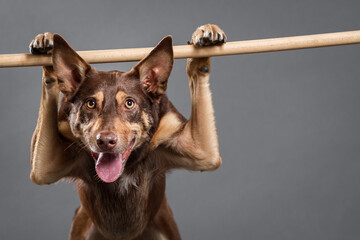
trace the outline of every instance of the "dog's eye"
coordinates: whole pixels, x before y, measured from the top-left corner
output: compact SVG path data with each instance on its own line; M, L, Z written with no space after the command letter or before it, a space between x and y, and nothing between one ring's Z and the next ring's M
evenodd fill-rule
M125 102L125 104L126 108L130 109L134 107L135 103L132 99L127 99Z
M91 99L86 102L86 106L87 108L93 110L91 109L95 109L96 105L96 104L95 100Z

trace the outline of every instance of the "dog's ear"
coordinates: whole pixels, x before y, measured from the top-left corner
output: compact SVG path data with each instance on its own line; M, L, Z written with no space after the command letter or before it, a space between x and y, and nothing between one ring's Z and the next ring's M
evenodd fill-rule
M58 79L59 87L60 90L64 95L67 99L71 99L76 93L81 85L84 81L87 73L92 67L82 59L59 34L54 34L54 45L52 57L54 72Z
M161 40L155 48L143 59L133 68L138 71L141 85L144 92L153 99L158 100L166 92L167 86L167 81L170 75L173 65L174 60L173 55L172 39L170 35Z

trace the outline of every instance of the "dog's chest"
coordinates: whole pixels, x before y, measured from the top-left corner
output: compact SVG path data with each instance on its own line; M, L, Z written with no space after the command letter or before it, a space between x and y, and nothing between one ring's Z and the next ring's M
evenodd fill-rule
M116 183L110 184L100 183L90 187L84 187L79 190L81 202L88 212L90 217L99 230L107 237L122 238L134 236L143 231L149 221L151 212L149 211L148 204L154 176L146 167L135 173L130 174L124 173ZM84 191L82 195L80 192Z

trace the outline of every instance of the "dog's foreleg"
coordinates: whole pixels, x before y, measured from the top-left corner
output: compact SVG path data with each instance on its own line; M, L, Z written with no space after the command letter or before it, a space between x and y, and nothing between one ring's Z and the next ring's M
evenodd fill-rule
M183 168L191 170L198 170L202 171L213 170L217 168L221 165L221 159L218 148L218 142L215 124L214 112L209 84L210 58L193 58L187 60L187 71L189 79L189 83L191 99L191 115L189 120L183 123L175 112L168 112L160 121L160 125L152 141L161 141L157 152L164 155L165 162L159 162L164 165L165 169L178 168Z
M30 177L32 181L39 185L52 183L57 181L67 174L71 169L71 164L69 163L70 151L66 151L67 146L71 144L63 139L62 140L58 130L58 105L60 93L59 89L58 89L56 76L54 76L52 67L43 67L42 88L42 93L37 124L32 138L31 147L31 172Z
M192 150L188 153L192 162L190 166L195 167L196 170L211 170L215 169L221 165L221 159L218 146L218 139L216 131L214 112L209 82L210 66L210 58L192 58L187 60L187 72L189 79L189 84L191 100L191 113L189 121L186 124L183 131L179 137L179 144L185 148Z
M182 167L191 170L213 170L217 168L221 165L221 159L218 147L218 141L215 124L214 112L209 84L210 64L210 58L191 58L187 60L187 74L189 79L189 83L191 99L191 114L190 118L185 124L180 121L176 114L170 112L161 119L159 129L168 129L165 136L169 136L163 143L164 148L159 150L165 150L161 152L167 155L166 158L170 168ZM207 24L197 29L192 36L191 44L200 47L204 46L222 44L226 37L222 30L216 25ZM162 135L157 132L156 136Z

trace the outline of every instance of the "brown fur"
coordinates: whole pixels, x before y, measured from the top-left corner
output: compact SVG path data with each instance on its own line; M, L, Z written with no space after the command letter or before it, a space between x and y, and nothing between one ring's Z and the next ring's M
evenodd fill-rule
M172 213L165 196L165 172L173 168L181 168L204 171L213 170L220 166L221 162L218 146L209 82L210 58L188 59L187 69L192 103L191 117L188 121L176 110L165 94L168 80L173 64L171 37L164 38L148 56L141 61L129 72L125 73L117 71L103 72L94 69L82 59L76 53L58 34L53 37L50 33L38 35L30 46L33 53L46 53L52 50L54 67L43 67L43 89L40 106L38 122L33 137L31 147L31 158L32 168L30 177L37 184L50 184L64 178L72 179L77 185L81 205L75 213L69 239L181 239ZM99 151L98 135L104 132L114 134L116 143L110 153L123 153L134 142L131 153L119 178L110 184L100 180L95 171L95 162L90 153ZM217 44L225 39L224 33L215 25L208 24L197 29L190 42L196 46ZM64 94L58 111L58 105L60 90ZM90 100L97 104L93 109L86 105ZM50 45L54 42L54 48Z

